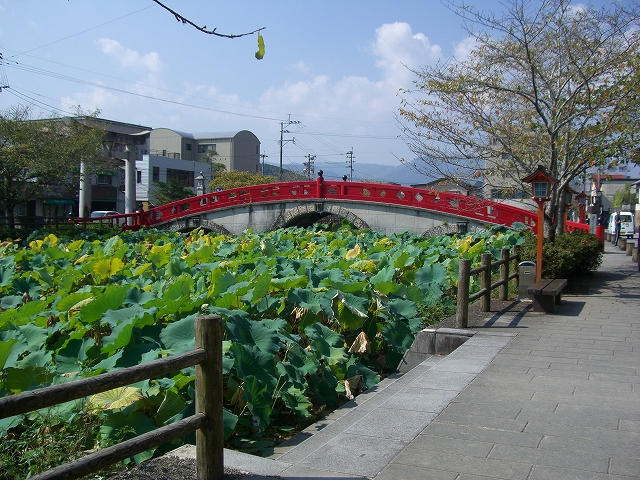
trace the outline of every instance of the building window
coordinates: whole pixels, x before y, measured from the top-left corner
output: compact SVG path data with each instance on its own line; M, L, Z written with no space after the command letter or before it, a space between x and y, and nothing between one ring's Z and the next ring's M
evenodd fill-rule
M256 154L260 155L259 154L259 146L256 146Z
M181 185L187 187L194 187L194 172L174 169L167 169L167 182L172 181L176 182Z
M191 151L192 147L191 149L192 145L190 143L186 143L185 146L185 150L190 151Z
M199 144L198 147L198 153L205 153L209 151L217 152L216 148L218 146L215 144Z
M112 183L112 176L110 175L98 174L96 177L96 183L99 185L111 185Z
M155 166L153 167L152 168L152 182L156 183L160 182L160 168L156 166Z
M138 170L137 172L136 170L136 181L138 184L142 183L142 172Z

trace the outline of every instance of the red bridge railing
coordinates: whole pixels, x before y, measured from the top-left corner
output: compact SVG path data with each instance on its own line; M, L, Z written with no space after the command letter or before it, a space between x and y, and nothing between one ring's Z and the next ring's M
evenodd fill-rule
M160 206L147 211L112 216L100 219L80 219L80 221L95 223L108 221L113 225L119 225L126 229L136 229L142 226L156 226L175 219L216 210L250 204L302 200L342 200L362 202L374 202L440 212L446 214L484 223L509 226L518 221L533 229L537 218L537 213L520 208L476 197L398 185L335 181L327 181L319 177L314 181L267 184L235 188L188 198ZM575 223L574 229L583 225Z

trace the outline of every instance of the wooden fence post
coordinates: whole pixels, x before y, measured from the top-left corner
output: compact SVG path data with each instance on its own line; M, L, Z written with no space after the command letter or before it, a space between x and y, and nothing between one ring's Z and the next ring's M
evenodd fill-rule
M491 286L491 253L485 253L481 255L481 266L487 268L482 272L480 273L481 289L486 289L485 294L481 298L481 311L486 312L490 312Z
M510 270L509 260L510 254L509 249L501 249L501 259L504 263L500 264L500 281L505 282L499 286L499 298L501 301L505 301L508 299L509 277L509 268Z
M196 316L195 323L195 347L204 349L207 354L206 360L196 366L196 413L204 413L207 418L206 426L196 431L196 475L198 480L222 480L224 475L223 450L224 443L223 414L222 355L222 342L223 338L221 317L216 315Z
M459 264L458 287L456 318L456 324L457 328L463 329L467 328L468 320L469 291L470 277L470 265L471 261L468 259L460 259Z

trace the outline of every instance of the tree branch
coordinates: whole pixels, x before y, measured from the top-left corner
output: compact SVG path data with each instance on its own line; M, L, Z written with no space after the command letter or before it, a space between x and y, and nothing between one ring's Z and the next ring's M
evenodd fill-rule
M205 25L201 27L197 25L193 22L189 20L170 8L165 5L158 0L151 0L174 15L177 21L190 25L199 31L207 34L214 35L219 37L228 38L236 38L251 35L261 31L267 27L262 27L253 31L239 34L223 34L216 32L217 28L213 28L212 30L207 30Z

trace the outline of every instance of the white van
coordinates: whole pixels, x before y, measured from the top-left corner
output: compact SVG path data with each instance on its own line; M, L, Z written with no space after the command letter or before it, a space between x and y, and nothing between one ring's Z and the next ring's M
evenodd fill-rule
M632 238L634 234L634 216L632 212L613 212L609 219L609 223L607 229L607 233L615 236L615 224L619 216L620 218L620 236L623 237Z

